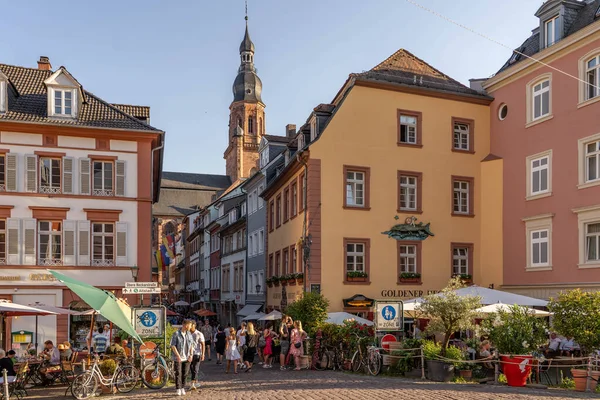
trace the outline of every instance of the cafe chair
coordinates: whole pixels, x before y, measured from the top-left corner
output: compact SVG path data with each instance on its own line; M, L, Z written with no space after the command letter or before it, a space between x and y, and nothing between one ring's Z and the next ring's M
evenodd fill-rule
M16 376L8 376L9 384L9 396L6 400L11 399L17 398L19 400L27 396L27 392L25 388L25 383L27 375L29 370L27 361L19 366ZM3 377L0 376L0 386L3 386L4 382ZM2 390L0 399L5 400L4 396L4 390Z

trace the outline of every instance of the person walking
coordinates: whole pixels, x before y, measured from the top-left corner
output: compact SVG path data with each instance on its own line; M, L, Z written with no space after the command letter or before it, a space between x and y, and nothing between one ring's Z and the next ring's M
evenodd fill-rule
M201 361L204 361L205 345L205 338L201 331L196 329L196 323L192 322L190 331L193 339L194 347L193 357L190 368L191 372L191 383L190 390L197 390L200 386L198 380L199 368Z
M256 355L259 338L259 334L255 331L253 322L249 322L247 325L246 337L246 350L244 353L243 360L246 367L245 373L251 372L254 361Z
M290 347L290 334L293 327L291 324L292 319L288 316L283 315L279 330L280 344L281 348L280 353L280 370L285 370L287 365L289 361L288 354Z
M225 353L225 351L227 335L221 326L219 326L217 330L217 332L215 336L215 348L217 355L217 365L222 364L223 357Z
M199 324L201 333L203 334L205 341L205 350L207 356L208 354L208 361L212 361L211 356L211 347L212 339L214 335L213 329L209 322L210 321L205 321L204 325L200 322Z
M243 359L244 354L246 346L246 337L247 327L246 322L242 322L242 323L239 330L238 330L236 334L238 342L238 350L240 354L240 357ZM241 370L245 368L245 364L241 363L240 366Z
M274 343L272 342L277 335L272 331L270 327L267 327L264 331L265 346L263 350L263 354L264 360L263 368L272 368L272 359Z
M234 374L238 374L237 369L238 362L241 357L238 349L239 343L236 334L235 328L231 327L229 330L229 336L227 337L226 348L226 356L227 362L226 373L229 373L231 363L233 362Z
M300 357L304 354L303 341L306 337L306 334L303 330L301 321L298 320L294 321L294 328L291 333L291 341L292 345L290 348L290 354L294 356L294 360L295 366L294 370L299 372L300 368Z
M179 396L185 395L184 385L189 371L189 362L191 362L193 358L194 346L193 339L189 331L191 326L191 321L187 320L184 320L180 329L175 332L171 338L170 344L172 357L174 362L175 379L177 394Z

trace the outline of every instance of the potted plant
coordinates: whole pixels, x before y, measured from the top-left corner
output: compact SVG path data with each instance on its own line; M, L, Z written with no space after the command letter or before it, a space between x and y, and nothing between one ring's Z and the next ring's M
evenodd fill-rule
M421 274L420 273L406 272L402 272L399 277L399 281L403 283L420 283L421 278Z
M468 380L472 379L472 373L473 365L475 364L469 363L462 363L457 367L459 372L460 377L465 378L463 379Z
M280 278L282 278L278 276L274 276L272 277L274 286L277 287L280 285Z
M266 282L269 288L273 287L275 281L275 277L270 277L266 279Z
M300 272L298 273L296 273L295 276L296 281L298 284L302 284L304 280L304 273Z
M500 355L500 359L503 364L503 372L506 376L508 386L524 386L531 371L532 352L546 342L545 332L546 326L543 320L538 318L525 307L514 305L508 311L502 310L489 316L483 323L484 329L488 331L490 339Z
M448 382L453 378L455 369L457 365L461 364L460 361L464 359L463 355L461 350L454 346L447 346L445 350L445 357L454 360L460 360L455 362L448 362L440 360L442 356L442 344L427 340L422 343L423 354L426 360L426 364L428 373L428 379L440 382Z
M293 273L291 274L285 275L283 278L286 280L288 285L296 285L296 281L295 274Z
M557 299L551 298L548 306L549 310L554 313L553 320L553 328L560 334L567 337L571 337L581 347L581 356L587 356L600 348L600 292L586 292L579 289L569 291L561 292ZM572 369L571 371L575 381L575 390L581 391L585 391L587 386L588 376L587 371L580 369ZM595 379L590 379L590 389L597 384L597 379L600 378L600 371L590 371L590 375Z
M367 280L368 275L366 272L362 271L350 271L348 272L347 273L347 280L350 282L366 282Z

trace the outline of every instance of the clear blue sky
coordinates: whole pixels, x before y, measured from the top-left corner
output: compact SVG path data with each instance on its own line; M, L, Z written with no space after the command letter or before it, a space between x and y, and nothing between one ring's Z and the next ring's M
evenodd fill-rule
M34 67L40 55L48 55L54 68L64 65L87 90L110 102L151 105L151 124L167 132L164 170L225 174L223 154L227 143L228 108L232 100L232 85L239 63L238 48L244 33L244 0L193 1L125 0L80 1L0 0L2 15L0 27L0 63ZM282 135L287 123L302 124L316 104L330 102L349 74L370 69L400 48L405 48L450 76L466 84L469 78L487 77L497 71L511 52L401 0L249 0L250 33L256 47L255 63L262 81L268 133ZM538 23L534 15L543 0L416 0L422 4L516 49Z

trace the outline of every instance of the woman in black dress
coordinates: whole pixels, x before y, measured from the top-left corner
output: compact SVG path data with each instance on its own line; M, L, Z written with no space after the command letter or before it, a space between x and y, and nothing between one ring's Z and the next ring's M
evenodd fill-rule
M215 343L215 347L217 354L217 364L222 364L222 360L224 355L226 342L226 337L227 337L224 331L222 326L220 326L219 325L217 334L215 336L216 340Z

